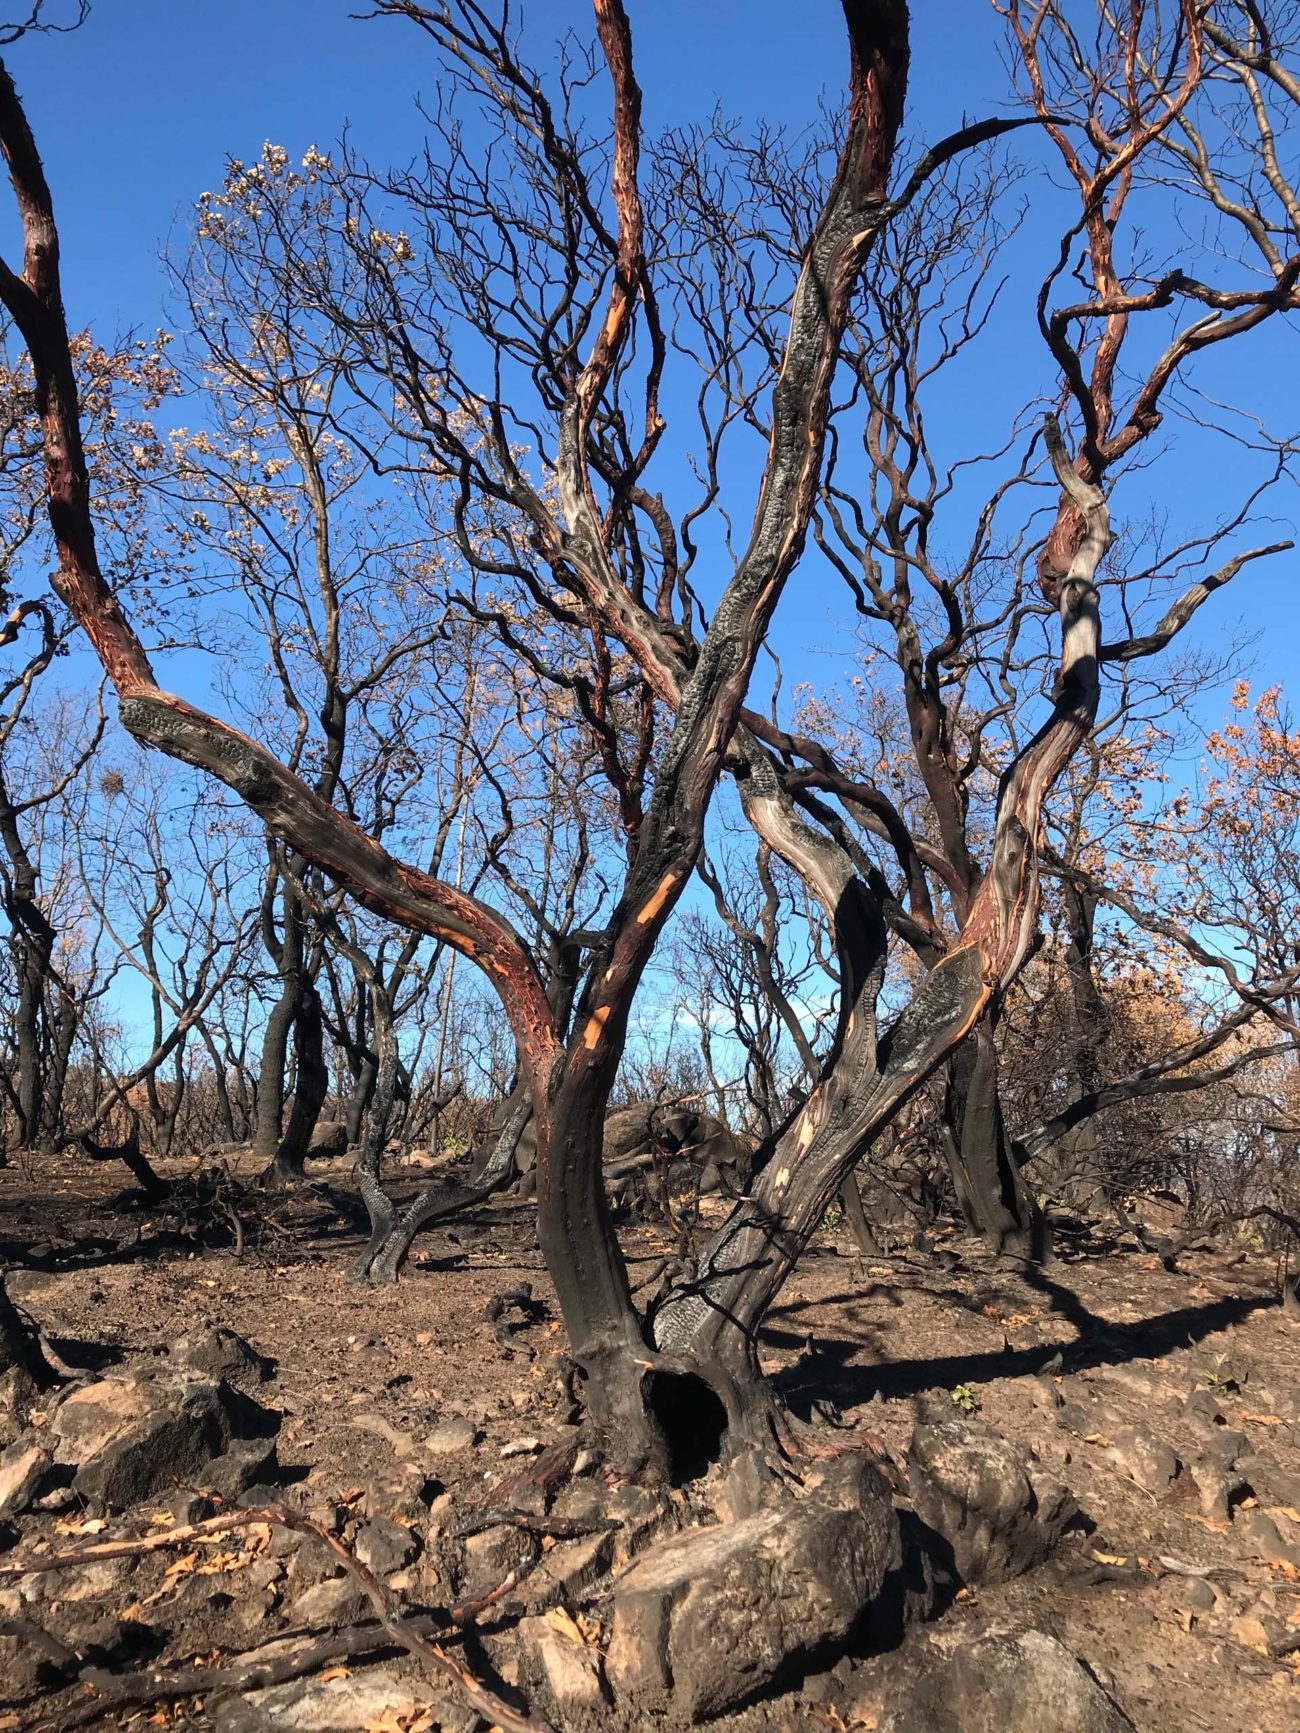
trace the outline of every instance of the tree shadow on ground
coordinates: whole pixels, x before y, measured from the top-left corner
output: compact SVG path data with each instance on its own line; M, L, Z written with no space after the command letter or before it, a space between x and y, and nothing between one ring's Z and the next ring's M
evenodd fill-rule
M1240 1322L1258 1310L1278 1304L1272 1296L1242 1296L1179 1308L1130 1323L1114 1324L1097 1317L1075 1296L1038 1272L1043 1291L1050 1292L1054 1310L1073 1325L1079 1334L1022 1348L895 1359L868 1365L849 1364L871 1342L841 1338L819 1338L813 1354L774 1375L775 1386L797 1415L821 1397L843 1408L858 1406L877 1396L893 1400L927 1391L1037 1374L1050 1367L1069 1373L1158 1357ZM771 1327L761 1332L764 1346L799 1348L803 1338Z

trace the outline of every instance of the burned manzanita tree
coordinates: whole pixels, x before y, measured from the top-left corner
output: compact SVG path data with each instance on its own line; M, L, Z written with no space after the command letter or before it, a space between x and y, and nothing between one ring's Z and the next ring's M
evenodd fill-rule
M565 690L616 808L624 856L597 926L567 929L564 993L510 895L475 891L397 859L356 811L230 724L167 692L100 570L61 298L52 199L13 83L0 84L0 131L25 231L23 269L0 273L0 291L33 356L57 557L56 590L101 657L132 735L217 777L249 804L279 843L373 913L434 939L484 972L509 1017L536 1142L539 1233L594 1422L623 1471L670 1472L677 1425L720 1415L728 1454L759 1471L787 1435L757 1361L760 1322L837 1191L917 1089L950 1063L963 1166L988 1201L1008 1180L997 1100L994 1034L1004 995L1036 941L1044 800L1095 722L1105 659L1156 652L1222 578L1192 586L1152 632L1117 649L1100 636L1113 470L1156 426L1161 390L1220 318L1222 336L1294 305L1294 273L1282 266L1265 287L1211 292L1182 272L1140 294L1120 276L1106 242L1138 163L1177 122L1201 84L1200 6L1136 7L1132 25L1102 17L1132 75L1118 97L1121 124L1090 126L1077 210L1041 298L1042 396L1063 406L1020 435L1018 481L1047 488L1051 506L1033 536L1031 613L1049 629L1056 672L1036 727L1004 745L982 865L963 836L964 796L953 762L944 670L983 619L980 587L926 568L927 535L902 432L878 407L862 285L880 240L963 154L1022 126L1070 151L1072 135L1035 80L1035 47L1057 20L1052 5L1008 11L1030 83L1022 116L963 127L900 173L896 164L910 63L905 0L843 0L851 78L832 170L813 152L776 185L771 139L754 155L744 224L725 217L735 164L711 169L708 140L665 140L645 174L641 105L622 0L595 0L596 39L613 95L613 141L588 138L575 109L593 85L585 66L561 68L557 100L519 59L507 16L467 4L381 0L374 10L422 33L478 103L510 172L485 171L453 121L433 119L425 161L396 177L313 157L348 209L332 235L347 269L323 276L318 249L283 231L276 268L328 314L328 348L363 414L334 413L359 450L383 428L376 470L403 444L405 470L445 481L451 545L466 575L455 605L492 630L539 685ZM644 1315L634 1303L601 1171L604 1123L640 981L699 861L711 804L725 774L749 823L821 904L837 957L838 1023L807 1099L761 1150L753 1179L699 1266ZM895 493L866 523L861 594L891 630L927 788L941 819L939 842L915 837L879 790L837 785L835 760L745 706L783 592L848 479L834 420L866 403L866 459ZM735 556L694 533L723 490L722 436L735 426L757 434L766 449L749 538ZM677 513L667 505L669 368L695 369L705 440L698 496ZM1198 309L1125 409L1116 409L1119 352L1135 314L1180 296ZM885 1024L879 1007L894 938L925 952L906 1007ZM1055 310L1054 289L1082 234L1092 280L1086 302ZM918 570L949 624L927 648L909 589ZM944 881L949 925L926 919L929 871ZM556 666L548 632L585 645L580 666ZM861 837L822 801L826 793L869 815ZM1153 58L1141 30L1157 10L1169 28ZM1007 1238L1026 1227L1024 1201L1007 1195ZM970 569L996 561L982 526ZM725 575L699 594L710 562Z

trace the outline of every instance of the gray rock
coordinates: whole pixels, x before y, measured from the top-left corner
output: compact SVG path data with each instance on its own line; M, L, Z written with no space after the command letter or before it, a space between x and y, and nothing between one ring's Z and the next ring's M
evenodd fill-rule
M1165 1579L1167 1598L1175 1608L1199 1613L1213 1611L1217 1604L1218 1597L1212 1584L1203 1577L1188 1577L1172 1576Z
M33 1440L26 1441L21 1438L0 1455L0 1518L21 1514L29 1505L52 1463L50 1455L44 1447Z
M1189 1394L1183 1405L1184 1414L1194 1414L1212 1425L1221 1423L1223 1419L1221 1408L1213 1391L1205 1387L1198 1387Z
M319 1120L313 1129L306 1154L309 1158L319 1160L340 1158L346 1154L349 1147L346 1123L336 1120Z
M65 1682L68 1675L26 1635L0 1634L0 1703L10 1706L27 1699L45 1695Z
M696 1721L722 1712L767 1685L793 1656L843 1637L880 1592L885 1576L901 1563L898 1525L886 1484L870 1460L846 1458L818 1489L800 1498L788 1497L734 1523L694 1529L655 1544L629 1567L615 1586L612 1634L605 1662L609 1681L632 1715L647 1716L671 1700L674 1713Z
M379 1517L371 1520L357 1536L355 1550L358 1560L377 1576L386 1576L400 1569L413 1560L419 1551L419 1544L409 1528L383 1517Z
M551 1696L564 1718L563 1725L571 1727L575 1718L586 1719L604 1715L609 1700L599 1650L562 1632L543 1616L523 1618L518 1627L518 1636L538 1657Z
M888 1704L878 1733L1049 1733L1133 1733L1133 1724L1087 1669L1058 1640L1033 1630L1018 1632L992 1631L953 1650L944 1660L928 1665L907 1689L905 1701Z
M75 1469L72 1484L80 1496L97 1508L116 1509L184 1484L203 1480L208 1469L241 1439L270 1438L278 1426L278 1415L220 1381L191 1381L127 1376L107 1378L72 1392L59 1406L49 1426L55 1462ZM228 1484L235 1489L257 1477L257 1463L266 1463L267 1450L237 1451L228 1467Z
M341 1575L315 1584L286 1604L283 1614L291 1626L312 1629L331 1629L354 1621L374 1611L369 1598L351 1575Z
M1147 1491L1158 1497L1167 1492L1177 1477L1180 1465L1177 1455L1167 1444L1140 1428L1126 1426L1116 1430L1111 1439L1110 1460L1119 1471Z
M1247 1483L1242 1475L1223 1466L1220 1460L1199 1456L1188 1465L1199 1495L1202 1513L1214 1521L1225 1522L1230 1519L1232 1502L1247 1490Z
M1176 1395L1168 1377L1138 1363L1121 1363L1107 1368L1099 1380L1103 1386L1118 1387L1130 1395L1136 1397L1147 1407L1172 1401Z
M237 1388L245 1388L267 1382L274 1376L275 1361L259 1352L234 1331L219 1325L203 1325L176 1340L168 1349L169 1366L198 1378L224 1381Z
M1248 1452L1248 1443L1244 1434L1208 1419L1201 1411L1193 1410L1183 1415L1178 1435L1180 1443L1193 1442L1199 1454L1221 1462L1225 1468L1231 1468L1241 1456Z
M1256 1508L1238 1512L1232 1528L1247 1552L1266 1560L1283 1560L1294 1565L1300 1565L1300 1549L1289 1545L1284 1539L1276 1523L1264 1510Z
M466 1598L473 1599L496 1588L511 1571L534 1559L538 1550L532 1536L517 1528L503 1525L494 1527L466 1539L463 1544L463 1565L460 1577L461 1591Z
M243 1697L215 1705L211 1720L218 1733L320 1733L351 1733L386 1716L412 1712L422 1700L412 1688L388 1672L369 1670L326 1681L295 1681L247 1694Z
M1027 1448L1016 1445L988 1427L975 1422L954 1420L916 1427L908 1452L909 1485L916 1514L950 1544L958 1577L967 1584L1001 1582L1024 1573L1047 1557L1078 1510L1068 1489L1050 1477Z
M1286 1470L1271 1458L1244 1453L1237 1458L1237 1466L1248 1480L1253 1491L1263 1504L1270 1506L1287 1506L1300 1510L1300 1475Z
M424 1448L435 1460L448 1455L457 1454L473 1447L480 1441L482 1435L477 1425L467 1418L452 1418L440 1422L424 1440Z

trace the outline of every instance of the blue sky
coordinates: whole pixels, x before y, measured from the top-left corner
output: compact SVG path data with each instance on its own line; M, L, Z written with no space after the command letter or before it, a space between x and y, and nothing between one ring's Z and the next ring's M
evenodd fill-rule
M298 154L313 142L327 149L346 125L363 153L380 162L408 157L422 136L414 98L431 90L437 73L426 43L403 21L356 19L361 0L95 0L88 24L72 35L25 39L9 57L46 159L61 224L69 321L93 326L102 338L163 323L168 313L161 251L201 190L218 186L227 156L254 157L267 138ZM813 0L793 10L782 0L631 0L648 130L704 117L717 102L733 113L798 123L814 115L819 97L841 91L846 55L837 0ZM999 20L982 0L919 0L914 12L909 131L913 141L934 138L971 115L993 113L1005 99L1006 77L999 58ZM1206 626L1218 638L1278 603L1292 619L1291 585L1277 566L1248 573ZM529 50L545 71L548 46L565 28L591 33L588 0L533 0L525 9ZM1295 345L1254 342L1234 354L1231 364L1274 375L1265 396L1268 413L1286 416ZM1160 508L1195 518L1202 507L1204 484L1175 480L1164 485ZM985 354L983 374L964 382L970 405L998 393L997 356ZM1258 650L1260 676L1277 679L1286 672L1283 644L1272 636ZM1027 333L1032 280L1009 288L1009 309ZM1117 503L1141 516L1145 502L1140 485ZM842 641L829 608L821 612L829 642ZM51 14L72 11L71 0L50 0Z
M353 19L361 0L96 0L88 25L74 35L24 40L8 57L45 158L62 230L66 300L72 326L90 325L102 339L167 322L167 289L160 253L202 190L219 187L227 157L254 158L268 138L298 157L312 143L327 150L346 125L360 151L379 163L406 159L423 136L415 98L432 92L437 70L427 44L402 21ZM821 95L837 101L847 60L838 0L809 0L799 8L780 0L630 0L647 130L705 118L716 103L732 113L799 124L813 119ZM908 131L914 145L997 109L1006 99L999 24L986 0L917 0ZM1250 572L1206 609L1197 630L1210 645L1270 627L1251 654L1260 679L1284 678L1297 622L1293 557ZM1049 377L1028 317L1037 276L1010 283L1002 326L1017 353L985 352L951 404L956 436L974 432L987 449L999 410L1013 411L1022 359L1041 384ZM839 591L808 606L788 595L777 626L800 642L785 676L839 677L852 663L848 607ZM1176 464L1159 466L1159 482L1131 479L1118 501L1119 513L1141 518L1152 505L1190 528L1203 527L1216 485L1233 492L1235 458L1228 452L1211 477ZM1296 362L1294 337L1245 343L1211 379L1220 396L1232 392L1234 371L1244 367L1271 423L1286 426ZM567 27L590 34L590 0L534 0L526 8L530 55L546 71L548 44ZM1292 532L1290 500L1257 541ZM1025 184L1031 201L1051 195L1042 173ZM0 216L0 239L12 250L13 218ZM1216 720L1224 705L1216 699L1203 720Z

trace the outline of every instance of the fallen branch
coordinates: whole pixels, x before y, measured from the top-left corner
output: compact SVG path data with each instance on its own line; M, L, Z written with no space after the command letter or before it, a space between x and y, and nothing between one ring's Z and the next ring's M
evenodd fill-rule
M231 1512L157 1535L97 1543L80 1549L0 1566L0 1580L14 1580L30 1574L43 1574L115 1557L139 1556L226 1534L236 1529L261 1525L277 1525L321 1539L360 1586L374 1607L379 1626L397 1645L430 1664L460 1692L468 1703L489 1721L513 1733L553 1733L547 1723L515 1711L437 1643L419 1625L402 1616L391 1591L337 1538L319 1523L282 1505L265 1505ZM159 1695L187 1696L196 1692L211 1693L221 1674L216 1669L196 1669L141 1676L140 1687L147 1683L166 1687ZM50 1729L86 1723L66 1720L49 1722ZM104 1704L95 1704L96 1714L102 1714Z

